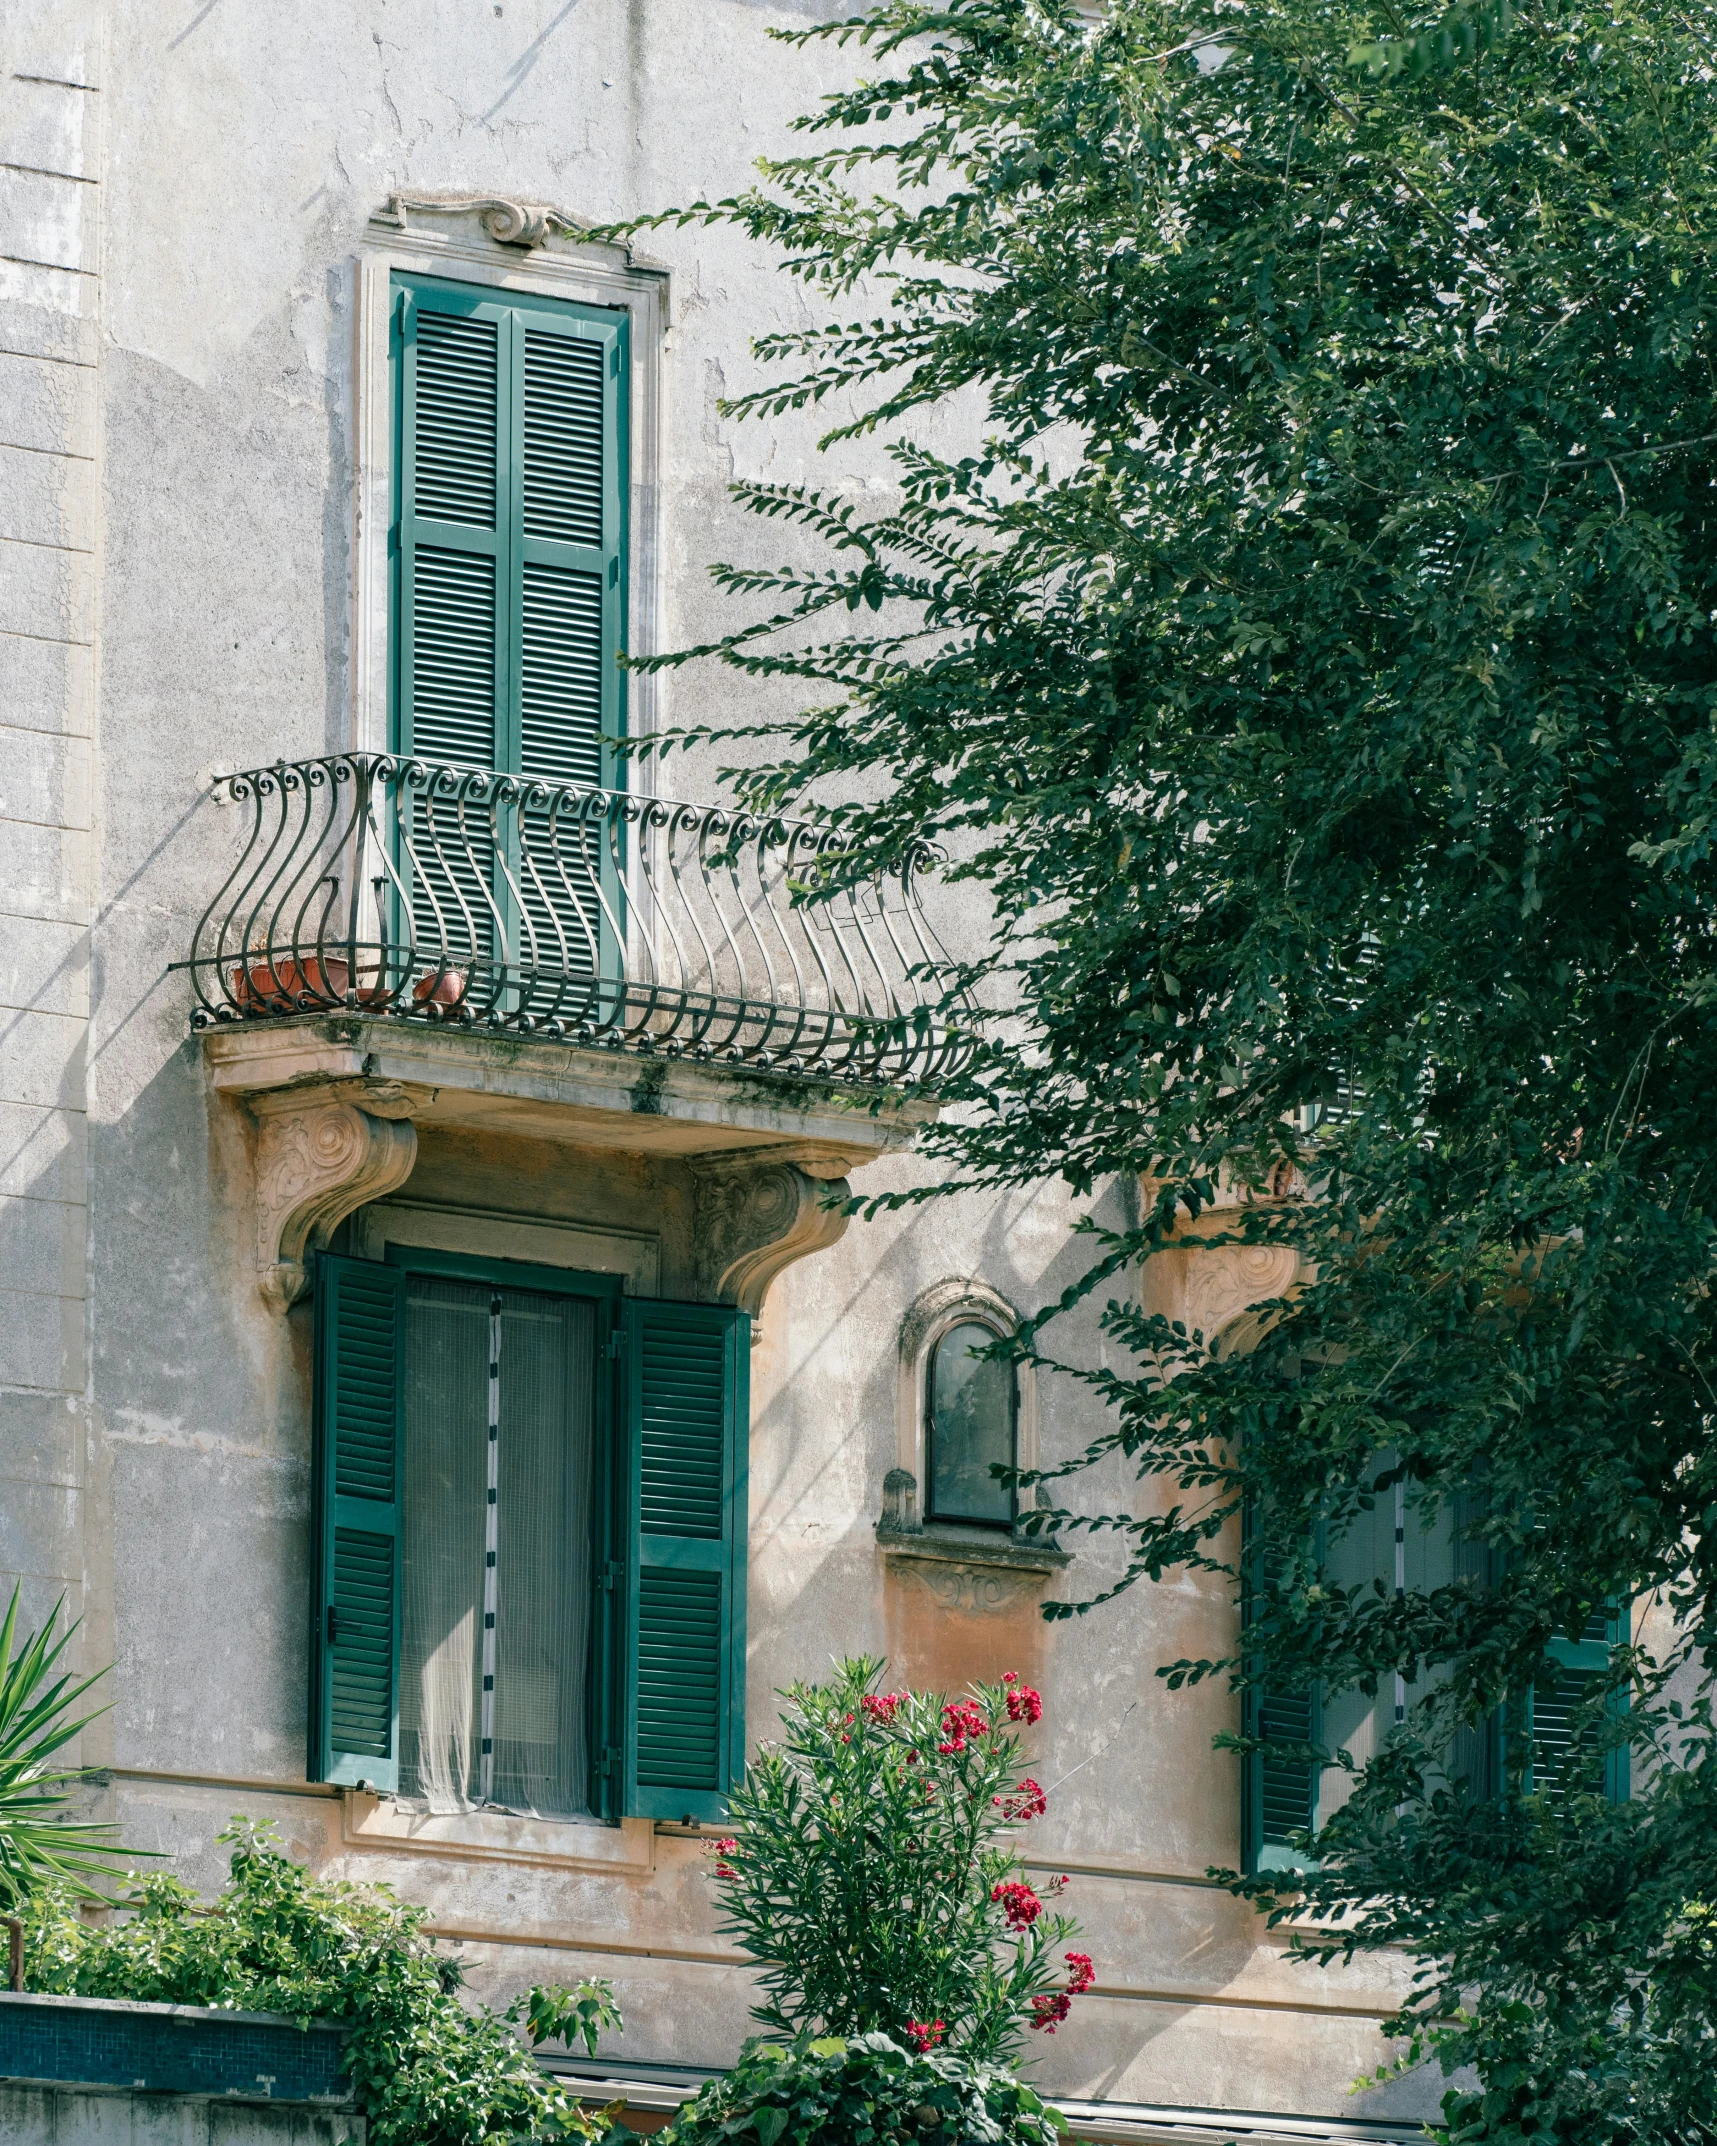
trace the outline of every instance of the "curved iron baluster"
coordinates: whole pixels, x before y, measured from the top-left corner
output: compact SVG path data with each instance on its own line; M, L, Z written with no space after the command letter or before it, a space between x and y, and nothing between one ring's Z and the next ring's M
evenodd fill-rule
M239 855L194 929L190 961L197 1021L267 1018L343 1004L395 1015L561 1031L568 1017L583 1037L851 1081L928 1079L966 1060L977 1009L947 983L952 966L920 903L914 879L935 854L925 844L886 875L854 880L847 841L828 826L521 778L482 768L352 752L225 777L232 802L250 807ZM443 981L464 971L459 991L443 996ZM610 934L619 970L603 954Z

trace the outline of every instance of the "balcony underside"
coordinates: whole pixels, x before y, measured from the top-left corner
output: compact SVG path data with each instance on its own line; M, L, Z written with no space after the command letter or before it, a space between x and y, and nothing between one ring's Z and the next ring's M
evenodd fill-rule
M934 1103L827 1081L480 1029L428 1025L379 1014L322 1014L206 1028L201 1039L214 1090L251 1102L312 1089L353 1102L372 1116L527 1135L584 1147L690 1157L775 1148L813 1176L835 1178L888 1152L906 1149L934 1114Z

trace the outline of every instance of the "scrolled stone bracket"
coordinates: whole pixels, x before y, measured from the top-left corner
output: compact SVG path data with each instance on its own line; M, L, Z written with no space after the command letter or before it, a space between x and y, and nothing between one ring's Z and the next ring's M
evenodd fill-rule
M248 1104L259 1125L255 1159L258 1281L264 1300L281 1315L307 1291L309 1253L325 1248L338 1224L356 1208L397 1189L411 1175L418 1147L410 1097L394 1082L316 1083L251 1096Z
M785 1160L778 1149L761 1156L740 1154L704 1159L695 1166L699 1293L708 1301L731 1303L750 1312L756 1340L764 1299L775 1278L796 1260L832 1246L844 1235L849 1219L843 1208L848 1189L839 1159L819 1153L792 1154Z

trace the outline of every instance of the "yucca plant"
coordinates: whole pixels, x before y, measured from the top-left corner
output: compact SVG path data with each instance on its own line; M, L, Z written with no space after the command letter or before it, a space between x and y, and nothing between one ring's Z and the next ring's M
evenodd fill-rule
M77 1713L78 1704L107 1670L79 1678L58 1666L79 1626L74 1622L56 1635L64 1598L40 1629L18 1641L20 1589L15 1585L0 1631L0 1861L0 1911L14 1911L49 1884L90 1899L102 1897L88 1881L93 1874L110 1874L135 1858L108 1837L111 1826L71 1819L64 1814L75 1786L85 1778L84 1769L51 1763L103 1707Z

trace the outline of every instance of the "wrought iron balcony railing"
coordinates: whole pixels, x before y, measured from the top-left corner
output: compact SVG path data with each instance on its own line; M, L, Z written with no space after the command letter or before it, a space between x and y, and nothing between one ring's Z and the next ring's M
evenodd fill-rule
M930 850L888 879L845 884L840 836L802 823L387 755L350 752L222 777L225 799L245 809L243 851L198 926L190 959L197 1027L345 1010L541 1035L848 1082L933 1084L965 1056L970 1019L942 1020L936 974L947 958L922 912L914 881Z

